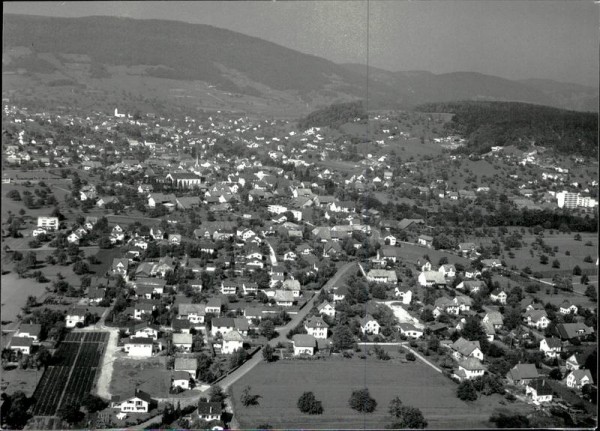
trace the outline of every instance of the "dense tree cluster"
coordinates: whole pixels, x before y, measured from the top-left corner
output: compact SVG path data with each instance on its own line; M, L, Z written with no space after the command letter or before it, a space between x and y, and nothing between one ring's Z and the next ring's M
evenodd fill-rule
M449 132L459 134L468 139L467 151L484 153L490 151L491 147L522 143L526 149L530 142L555 149L558 153L579 154L592 157L596 155L598 146L597 132L598 128L598 116L593 113L570 111L544 106L513 102L485 102L466 101L462 102L436 103L421 106L417 109L426 112L446 112L455 114L446 127Z

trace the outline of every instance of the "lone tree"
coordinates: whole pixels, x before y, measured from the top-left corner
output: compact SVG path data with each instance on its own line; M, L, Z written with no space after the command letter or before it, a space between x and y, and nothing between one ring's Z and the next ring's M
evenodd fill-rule
M477 399L477 394L476 389L471 381L465 380L458 385L457 392L457 397L464 401L473 401Z
M368 388L353 391L349 400L349 404L351 408L357 411L365 413L370 413L375 411L377 405L377 401L371 397Z
M313 392L304 392L298 400L297 405L300 411L303 413L312 414L310 415L322 414L324 410L323 409L321 401L317 400Z
M354 344L354 337L349 327L342 325L337 325L333 331L332 340L332 346L334 350L338 351L352 348Z
M403 405L403 404L399 397L395 397L390 403L388 411L392 417L392 423L386 428L393 429L422 429L426 428L428 424L421 411L417 408Z
M218 402L223 403L227 396L224 391L222 387L219 385L213 385L209 391L209 401L212 402Z
M263 359L268 362L271 362L275 360L275 356L274 354L275 350L271 345L267 344L263 349L262 354L263 355Z
M251 386L247 386L243 389L242 394L240 400L245 407L254 406L259 404L259 398L261 398L261 396L256 394L251 394Z

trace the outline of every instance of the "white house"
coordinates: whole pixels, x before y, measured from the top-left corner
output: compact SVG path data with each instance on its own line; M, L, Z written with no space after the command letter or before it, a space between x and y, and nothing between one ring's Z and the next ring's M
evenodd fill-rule
M361 329L363 333L363 334L367 334L378 335L380 330L380 326L378 322L370 315L367 314L365 317L360 320Z
M173 371L171 378L171 388L175 388L179 387L185 390L190 389L190 374L186 371Z
M124 341L124 349L128 354L129 356L138 357L151 357L153 352L154 339L147 337L132 337Z
M408 305L411 303L412 299L412 291L408 288L396 287L395 290L395 297L401 299L403 304Z
M19 336L13 336L8 347L12 350L21 352L25 355L30 355L33 343L33 339L29 337Z
M504 290L500 289L496 289L490 293L490 299L495 302L497 302L501 304L506 304L507 297L507 293Z
M397 325L399 329L401 334L407 337L412 338L421 338L423 335L423 330L416 327L412 324L408 323L401 323Z
M327 339L327 333L329 325L323 321L322 317L318 317L311 317L305 322L304 327L309 335L311 335L317 339Z
M544 402L551 402L553 397L553 391L549 384L542 378L532 379L525 387L526 395L536 404Z
M175 371L184 371L188 373L191 378L196 379L197 375L198 365L198 359L194 357L175 357L174 368Z
M111 399L111 407L119 410L123 413L147 413L156 405L156 401L148 394L140 390L136 389L131 396L124 396L114 395Z
M190 352L192 348L193 338L192 334L178 333L174 333L172 340L174 347L185 352Z
M316 346L316 340L313 336L306 334L297 334L293 336L292 341L294 349L294 356L303 355L314 355L315 350Z
M203 325L206 312L206 304L179 304L178 309L178 318L183 319L189 320L191 324L195 327L199 325Z
M485 371L485 367L481 364L480 360L474 357L469 357L464 359L459 362L457 375L461 380L465 379L469 380L478 377L483 376Z
M223 335L221 353L226 354L230 354L242 348L243 348L243 338L241 334L236 330L232 330Z
M561 341L557 338L546 338L540 341L539 350L543 352L547 358L555 358L559 356L562 350L562 346Z
M48 230L58 230L59 226L59 221L58 217L45 217L41 216L43 217L38 217L37 224L38 227L41 228Z
M423 287L441 286L446 285L446 281L444 275L437 271L424 271L419 274L418 279L419 284Z
M317 311L318 310L320 314L325 315L331 318L335 318L336 311L335 309L329 302L325 301L317 307Z
M221 419L222 411L222 407L220 402L199 402L197 410L198 418L205 421L209 422L214 421L218 421Z
M574 370L564 379L567 387L577 389L581 389L584 385L588 384L592 384L593 382L592 376L590 371L586 369L577 369L579 370Z
M438 270L444 277L449 278L454 278L456 275L456 269L454 265L450 264L444 264L443 266L442 264Z
M85 323L86 311L78 308L74 308L67 313L65 323L66 328L75 328L79 322L82 325L86 324Z
M564 300L559 307L559 312L564 315L571 314L577 314L578 310L578 308L575 304L571 304L568 300Z

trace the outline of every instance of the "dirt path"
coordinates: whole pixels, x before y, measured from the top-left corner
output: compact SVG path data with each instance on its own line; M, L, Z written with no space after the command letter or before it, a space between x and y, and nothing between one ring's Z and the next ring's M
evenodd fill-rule
M101 325L97 329L107 332L109 332L109 338L106 345L99 376L95 388L96 395L105 399L110 399L112 395L109 389L112 377L114 364L116 357L116 353L118 350L118 334L119 330L116 328L111 328Z

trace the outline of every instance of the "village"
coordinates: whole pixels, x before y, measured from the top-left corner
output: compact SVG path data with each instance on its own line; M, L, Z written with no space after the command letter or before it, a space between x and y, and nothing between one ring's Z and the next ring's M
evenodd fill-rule
M14 404L15 382L32 369L39 370L26 395L31 400L20 420L45 420L54 416L73 425L86 417L95 428L164 425L192 428L258 427L239 416L236 384L264 367L297 360L342 365L362 355L406 367L416 360L457 387L457 398L468 403L493 394L548 426L595 425L597 396L597 164L581 158L555 159L540 145L497 147L482 155L463 153L461 137L444 135L441 119L429 114L400 115L383 111L367 120L352 119L340 127L312 127L302 130L290 121L255 119L233 113L214 112L170 118L151 113L87 112L77 114L62 107L49 114L14 105L5 99L3 109L2 313L3 411ZM372 142L363 136L366 122L373 133ZM69 395L71 386L78 388L80 399ZM29 294L10 292L18 286Z

